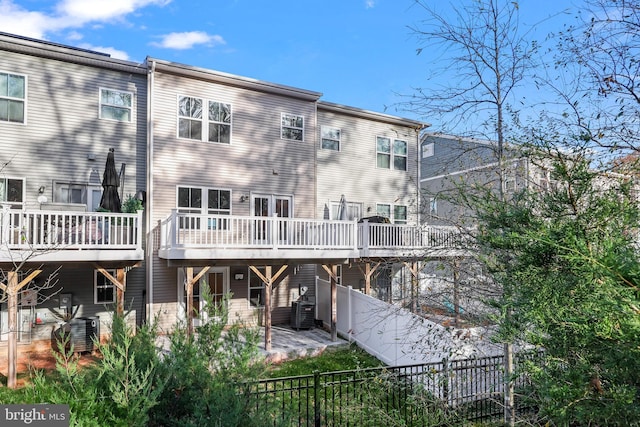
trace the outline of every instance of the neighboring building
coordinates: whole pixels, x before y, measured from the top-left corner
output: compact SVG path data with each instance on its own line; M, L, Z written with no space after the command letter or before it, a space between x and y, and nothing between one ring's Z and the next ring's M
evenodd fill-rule
M127 312L132 324L158 319L162 330L168 331L180 320L195 328L201 320L201 291L206 285L217 302L230 292L231 320L266 326L268 348L271 324L290 324L291 307L305 289L312 297L317 277L391 298L391 283L411 283L412 289L417 286L418 264L428 246L437 257L449 256L450 230L421 226L419 175L421 134L425 123L321 101L321 93L151 58L143 64L117 60L103 54L0 33L0 146L4 154L0 195L7 206L0 224L2 271L42 268L39 281L60 266L58 295L45 290L33 306L22 300L19 323L22 343L48 338L61 318L100 318L102 333L108 330L109 314L114 305ZM122 214L97 211L106 159L110 149L114 148L122 199L135 194L144 201L144 212ZM6 304L2 305L0 331L7 332ZM29 256L26 266L15 266L19 256ZM327 321L335 333L335 310Z

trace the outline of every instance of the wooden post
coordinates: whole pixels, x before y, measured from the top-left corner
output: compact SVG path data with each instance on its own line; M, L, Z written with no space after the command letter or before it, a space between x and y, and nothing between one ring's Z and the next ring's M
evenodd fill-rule
M333 264L331 267L332 272L331 279L330 283L331 283L331 341L337 341L337 265Z
M265 266L265 275L267 279L265 282L265 296L264 300L265 308L264 316L265 324L265 351L271 351L272 337L271 312L271 303L272 281L272 266Z
M126 274L124 268L118 268L116 271L116 278L120 286L116 286L116 311L118 315L123 316L124 314L124 307L125 303L124 298L126 287Z
M186 279L185 283L186 291L186 310L187 332L187 336L190 337L192 336L194 331L193 320L193 313L194 315L193 306L193 267L186 267Z
M7 292L8 314L8 327L9 331L8 342L8 371L7 386L12 389L16 388L17 384L17 351L18 329L18 273L15 271L9 271L8 274Z
M7 295L8 311L8 326L9 330L8 341L8 371L7 386L10 388L16 388L17 384L17 362L18 356L17 352L18 330L18 298L19 292L23 287L27 285L37 276L43 271L41 270L34 270L25 278L20 282L18 282L19 276L17 271L9 271L7 274L7 284L0 284L0 289L4 291Z
M265 334L265 351L271 351L272 337L271 312L271 295L274 283L284 272L288 268L287 264L281 266L279 270L274 275L273 273L272 266L265 266L265 272L264 276L256 266L249 266L251 270L255 274L262 280L265 285L264 312Z

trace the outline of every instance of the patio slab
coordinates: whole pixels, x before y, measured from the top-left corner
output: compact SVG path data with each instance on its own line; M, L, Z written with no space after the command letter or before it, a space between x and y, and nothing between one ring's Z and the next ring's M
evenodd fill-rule
M272 347L270 351L265 351L264 334L264 328L260 329L261 338L260 347L260 352L269 362L278 363L287 360L311 356L316 356L324 352L327 348L334 347L349 346L348 342L340 338L335 341L331 341L331 334L323 329L319 328L305 329L295 330L289 327L281 326L272 326Z

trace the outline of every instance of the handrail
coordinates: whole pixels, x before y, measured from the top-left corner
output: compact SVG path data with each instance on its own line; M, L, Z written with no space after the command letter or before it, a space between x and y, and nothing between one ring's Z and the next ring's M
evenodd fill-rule
M458 228L449 226L418 226L402 224L384 224L350 221L296 218L216 215L181 213L174 209L170 215L160 222L160 249L194 248L247 249L343 249L357 250L382 249L460 248L464 238L463 234Z
M142 249L142 211L134 213L85 212L38 210L17 210L4 206L0 214L0 244L2 249L19 250L104 249Z

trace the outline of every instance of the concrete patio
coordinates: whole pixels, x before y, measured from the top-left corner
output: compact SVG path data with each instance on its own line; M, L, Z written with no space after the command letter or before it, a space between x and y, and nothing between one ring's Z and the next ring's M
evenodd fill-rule
M283 326L272 326L272 347L270 351L265 351L264 334L264 328L260 328L261 339L260 346L260 350L267 360L273 363L309 356L316 356L320 354L330 347L340 347L349 346L348 342L340 338L332 342L330 333L320 328L305 329L295 330L289 327Z

